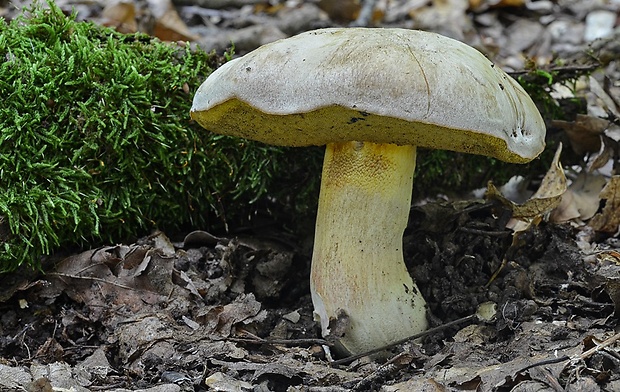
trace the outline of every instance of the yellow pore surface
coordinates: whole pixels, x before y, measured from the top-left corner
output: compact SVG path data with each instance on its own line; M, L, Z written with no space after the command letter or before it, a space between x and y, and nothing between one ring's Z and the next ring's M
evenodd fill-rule
M460 152L490 156L509 162L522 163L529 161L509 151L505 141L496 137L467 130L449 128L422 122L413 122L406 120L378 115L340 106L328 106L310 112L284 115L264 113L238 99L233 98L205 111L196 111L191 113L192 118L209 131L220 134L230 135L263 142L268 144L284 146L297 146L324 145L336 142L363 141L381 144L411 145L420 147L449 150Z
M348 187L379 196L383 193L390 192L400 187L402 182L408 182L413 175L413 170L415 166L415 146L398 146L394 144L378 144L366 142L346 142L344 143L331 143L326 152L323 171L323 178L322 187L329 189ZM407 189L407 194L411 194L411 189ZM407 168L403 174L402 168Z

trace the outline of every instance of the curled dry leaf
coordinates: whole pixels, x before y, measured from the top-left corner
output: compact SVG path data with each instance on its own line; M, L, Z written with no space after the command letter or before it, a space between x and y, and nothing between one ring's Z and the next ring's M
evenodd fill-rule
M255 298L253 293L249 294L243 294L238 297L231 303L223 306L219 305L211 307L206 313L197 317L197 321L209 328L214 338L225 338L231 335L234 327L239 323L248 324L253 322L262 320L267 315L261 311L262 306Z
M614 158L615 152L618 148L618 142L605 135L602 135L601 137L602 143L603 141L601 148L597 154L593 154L588 161L587 170L590 172L604 167Z
M550 222L559 223L579 219L577 220L585 221L593 217L598 210L600 202L599 194L605 185L607 181L605 177L598 173L593 173L582 171L564 194L560 203L552 212L549 219Z
M562 196L567 191L567 181L560 160L562 145L560 144L556 152L550 168L544 177L539 188L532 196L529 200L522 204L517 204L505 198L493 184L489 183L485 198L497 200L511 209L513 213L513 218L507 226L517 232L526 230L531 224L539 222L544 216L548 214L560 204Z
M609 181L600 193L600 198L606 200L603 210L592 218L589 224L593 229L600 232L613 233L618 232L620 225L620 175L614 175Z

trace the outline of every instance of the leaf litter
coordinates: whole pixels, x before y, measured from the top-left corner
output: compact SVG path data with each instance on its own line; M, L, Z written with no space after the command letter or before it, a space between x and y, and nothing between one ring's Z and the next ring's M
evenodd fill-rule
M614 386L618 381L616 346L599 344L614 335L615 312L620 302L620 260L597 258L585 263L581 252L570 240L571 228L542 222L521 232L515 242L512 231L505 228L508 207L498 202L466 202L416 207L405 237L406 260L420 260L410 267L427 299L435 326L475 313L480 304L492 303L497 310L494 320L465 323L394 348L384 361L364 357L345 365L331 365L329 343L322 339L312 316L312 307L307 291L295 287L307 281L309 256L298 250L269 250L268 242L247 244L239 238L217 238L193 233L189 248L183 243L172 244L163 233L156 233L131 245L117 245L92 250L60 260L53 271L17 285L11 297L2 303L3 307L0 380L5 387L32 388L37 382L74 390L135 390L167 386L175 390L247 391L252 390L322 391L335 390L414 390L418 388L500 390L548 386L550 378L564 385ZM601 347L585 358L578 357L594 347ZM503 259L508 262L492 279ZM441 221L443 225L428 225L428 221Z

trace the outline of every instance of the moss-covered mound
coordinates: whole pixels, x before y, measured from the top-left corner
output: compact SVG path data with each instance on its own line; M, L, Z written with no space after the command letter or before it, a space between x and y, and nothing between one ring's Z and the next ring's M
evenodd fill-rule
M94 245L103 241L122 241L156 228L171 230L187 227L211 229L228 221L248 216L250 203L269 191L276 168L276 157L295 162L287 151L211 134L189 121L189 112L193 93L210 72L216 60L215 55L161 42L143 35L125 35L88 23L77 22L51 3L49 9L35 8L10 23L0 20L0 130L0 271L10 270L23 263L37 266L41 256L67 245ZM304 170L301 161L298 167L288 169Z

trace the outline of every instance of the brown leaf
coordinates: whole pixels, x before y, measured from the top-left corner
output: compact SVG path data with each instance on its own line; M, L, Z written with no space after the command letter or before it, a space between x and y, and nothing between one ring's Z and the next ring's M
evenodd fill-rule
M107 3L102 12L102 23L104 26L113 27L119 32L128 34L137 32L138 28L136 20L136 11L134 3L130 1L121 0Z
M561 129L567 134L571 147L576 154L581 155L588 153L594 153L599 151L601 147L601 136L605 130L609 127L609 121L593 116L577 114L575 121L567 121L553 120L552 125Z
M77 302L83 303L90 308L90 319L99 320L107 324L114 324L122 313L115 310L122 308L128 312L135 313L159 308L166 300L175 286L172 281L174 258L162 256L163 252L159 249L137 245L126 246L120 245L91 250L66 258L57 265L55 271L48 273L46 277L51 283L50 290L44 290L41 295L48 298L53 298L63 292Z
M330 19L337 22L342 23L350 22L356 19L359 14L361 8L361 4L359 0L320 0L318 4L319 8L325 12L326 12Z
M620 278L614 277L608 277L606 283L605 281L604 289L611 299L614 304L614 311L616 316L620 315Z
M211 307L205 314L197 316L197 321L207 326L216 337L224 338L230 336L233 328L236 324L251 322L255 317L259 316L261 309L261 304L257 301L252 293L248 294L243 294L236 298L234 302L223 306L220 305Z
M520 7L524 5L526 1L527 0L500 0L493 6L498 7Z
M602 211L592 218L589 224L595 231L610 233L615 233L619 230L620 224L620 175L614 175L600 193L600 198L606 200L605 206Z
M539 188L529 200L522 204L517 204L505 198L493 184L489 182L486 198L497 200L508 207L513 211L513 221L509 226L516 232L525 230L533 223L540 221L544 215L549 213L560 204L561 199L567 188L567 181L559 160L563 146L560 144L557 150L550 168L543 179Z
M556 223L565 222L572 220L577 219L584 221L592 218L598 210L600 202L599 194L606 183L606 178L599 174L595 174L584 171L582 171L563 196L561 201L557 208L553 210L548 221Z
M616 141L605 135L601 136L602 143L602 147L598 153L592 155L588 161L587 170L590 172L601 168L605 166L614 156L615 152L618 148L618 144Z
M165 41L194 41L198 39L197 35L192 34L187 26L182 20L178 14L171 0L148 0L149 7L154 19L154 23L152 29L151 34Z

